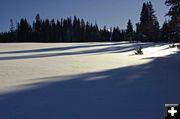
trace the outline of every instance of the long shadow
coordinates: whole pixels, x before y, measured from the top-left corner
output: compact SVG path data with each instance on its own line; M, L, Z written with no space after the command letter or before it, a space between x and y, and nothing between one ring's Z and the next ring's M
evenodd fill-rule
M90 44L84 45L71 46L65 47L60 47L46 48L39 49L29 50L25 50L11 51L0 52L0 54L13 54L28 53L35 53L48 52L59 51L63 51L75 49L84 48L94 47L107 46L112 46L126 44L130 44L127 42L128 43L124 42L121 42L117 43L113 43L109 44L111 43L107 43L95 44L94 46L94 43L92 43L89 45Z
M50 53L47 51L61 51L73 49L77 48L92 47L98 46L102 46L104 45L102 44L98 45L92 45L80 46L76 46L61 48L51 48L35 50L29 50L19 51L15 51L9 52L10 54L17 53L27 53L44 52L40 54L33 54L17 56L8 56L0 57L0 60L14 60L25 59L40 58L55 57L62 56L77 55L81 55L94 54L111 53L121 53L129 51L132 51L140 45L138 44L132 44L128 46L117 46L123 43L114 43L112 44L104 44L106 46L110 46L109 47L103 48L93 49L87 50L83 49L80 51L71 51L55 53ZM152 47L156 46L156 44L141 44L141 45L143 48ZM8 52L3 52L6 53Z
M157 119L164 118L164 103L180 103L180 86L179 88L180 81L179 76L180 66L179 62L180 58L176 55L172 55L166 57L156 58L151 62L147 64L132 66L97 72L65 77L60 76L43 78L39 80L49 79L49 82L39 83L27 85L24 87L33 87L19 91L3 94L0 95L0 115L2 119L123 119L125 118L130 119L134 118L141 119Z
M140 45L142 48L142 49L150 47L156 47L165 45L163 44L157 44L153 43L143 44L139 43L137 44L137 43L132 46L133 47L128 47L121 50L116 50L111 52L114 53L122 53L126 52L133 51L138 48L139 48Z

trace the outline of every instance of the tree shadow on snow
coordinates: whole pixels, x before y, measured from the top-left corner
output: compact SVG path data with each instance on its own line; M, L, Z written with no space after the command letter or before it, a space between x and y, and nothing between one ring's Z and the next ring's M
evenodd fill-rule
M43 80L50 79L53 81L43 82L32 84L26 85L23 87L32 87L26 89L14 92L3 94L0 95L0 117L3 119L123 119L125 118L130 119L134 118L141 119L157 119L164 118L164 103L180 103L180 88L179 86L180 82L179 75L180 65L176 62L179 62L180 58L175 55L170 56L162 57L154 59L152 62L146 64L126 67L97 72L64 77L60 76L43 78L38 80Z
M108 46L112 46L126 44L131 44L127 42L120 42L118 43L103 43L99 44L91 43L87 43L83 44L83 43L79 45L80 44L75 44L75 46L60 47L42 48L40 49L26 50L10 51L0 52L0 54L13 54L28 53L36 53L47 52L60 51L64 51L76 49L83 48L95 47ZM58 44L61 45L61 43Z
M94 44L89 45L89 44L77 46L62 47L56 48L48 48L42 49L28 50L16 51L0 52L0 54L18 54L27 53L24 55L25 54L18 56L0 56L0 60L12 60L29 59L40 58L57 57L62 56L79 55L85 55L94 54L117 53L121 53L125 52L132 51L137 48L138 48L141 44L142 48L155 47L158 45L154 43L146 44L142 43L138 43L130 44L128 46L124 46L122 45L126 43L121 42L123 43L102 44L98 44L92 45ZM80 48L85 48L80 51L67 51L72 49L77 49ZM94 47L100 47L97 49L84 49L87 48L92 48ZM27 54L29 53L42 53L40 54ZM58 51L60 52L53 53L50 52ZM106 47L101 47L99 46L108 46ZM66 51L67 52L61 52L62 51Z

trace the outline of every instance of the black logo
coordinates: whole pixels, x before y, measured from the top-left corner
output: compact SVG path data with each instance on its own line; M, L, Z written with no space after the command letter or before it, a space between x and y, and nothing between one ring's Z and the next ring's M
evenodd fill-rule
M180 104L165 104L165 119L180 119Z

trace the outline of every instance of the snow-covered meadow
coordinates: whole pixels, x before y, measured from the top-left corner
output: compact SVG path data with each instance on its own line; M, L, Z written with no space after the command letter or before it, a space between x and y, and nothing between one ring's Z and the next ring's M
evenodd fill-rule
M167 103L180 103L180 56L179 51L175 48L168 48L169 44L141 43L117 42L117 43L51 43L20 43L0 44L0 118L5 119L119 119L123 118L130 119L134 118L145 119L159 119L164 118L164 105ZM138 48L140 44L142 44L144 55L134 55L134 49Z

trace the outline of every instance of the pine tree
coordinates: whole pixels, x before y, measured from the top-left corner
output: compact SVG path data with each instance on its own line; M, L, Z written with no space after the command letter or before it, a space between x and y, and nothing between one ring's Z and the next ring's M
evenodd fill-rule
M135 39L137 42L141 40L142 39L142 35L140 29L140 23L136 23L136 30L135 35Z
M166 0L165 4L170 7L169 12L166 14L171 17L170 26L170 32L172 37L171 38L173 42L177 42L178 40L180 43L180 1L178 0Z
M148 5L149 15L149 29L150 27L149 31L149 35L150 41L155 42L159 42L160 38L159 40L160 36L160 28L159 23L155 14L155 10L154 10L152 5L151 2L148 2L147 7Z
M51 42L56 42L56 24L54 19L52 19L50 23L51 25L50 35L51 37Z
M57 21L56 31L57 33L56 36L57 34L56 38L57 36L57 42L62 42L62 25L60 21L58 20Z
M92 32L93 37L92 38L93 42L97 41L95 42L99 41L99 29L97 24L95 24L92 28L93 32L92 30L93 34Z
M117 28L115 28L113 29L112 38L112 42L117 42L122 41L121 36L121 32L118 26Z
M161 31L161 40L164 42L169 42L170 40L169 32L170 34L169 29L169 24L167 20L166 19L162 26Z
M110 36L111 38L111 31L108 31L106 27L105 25L103 29L100 29L99 33L100 35L100 41L103 42L111 41L110 38L111 40Z
M151 35L153 36L152 39L153 42L159 42L160 40L160 30L159 21L158 23L157 19L155 19L154 23L153 27L154 25L153 29L153 33Z
M147 39L147 37L148 33L147 35L148 31L147 27L148 23L148 12L146 3L143 3L143 5L140 17L140 26L139 27L140 31L139 29L142 38L141 41L146 41Z
M148 3L144 3L142 9L140 18L139 33L140 35L141 33L141 40L144 41L150 41L157 42L157 41L159 37L159 25L156 15L155 17L155 12L151 3L152 2L146 2Z
M41 32L42 28L41 27L42 21L39 14L37 14L35 19L35 23L34 21L33 25L34 39L38 42L44 41L43 40L41 37L42 33L41 35L42 30Z
M81 19L80 28L80 32L81 36L80 34L80 40L81 42L85 42L85 23L83 19Z
M89 37L91 37L90 33L91 31L90 30L90 26L89 22L86 22L86 24L85 37L86 41L89 42L91 38Z
M10 19L10 32L14 32L14 26L13 21L14 20Z
M132 23L130 19L129 20L127 26L126 33L127 39L128 41L132 41L134 36L134 32Z
M73 42L77 42L81 39L80 37L81 33L80 35L81 28L81 24L80 19L75 16L74 15L73 28Z
M68 33L67 35L68 29L68 25L66 24L68 24L66 19L64 19L63 22L63 42L68 42Z
M17 30L18 42L29 42L31 39L31 35L32 29L30 25L29 24L26 19L21 19L19 24L18 22Z
M41 37L43 42L50 42L51 40L51 36L50 32L51 28L50 21L47 19L43 21L41 27L42 25L42 30Z
M16 33L14 26L13 20L11 18L10 21L10 30L9 37L9 41L16 41L16 34L15 31Z
M69 42L72 42L73 36L73 26L71 17L69 18L67 18L68 29L68 33L67 33L69 37L68 36ZM79 37L79 39L80 39L80 38Z

